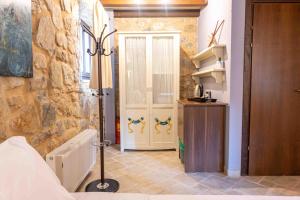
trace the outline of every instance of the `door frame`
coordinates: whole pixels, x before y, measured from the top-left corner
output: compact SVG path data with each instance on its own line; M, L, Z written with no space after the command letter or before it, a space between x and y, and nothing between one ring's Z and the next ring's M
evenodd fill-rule
M245 176L249 174L249 152L250 128L250 121L251 99L251 79L252 73L251 75L252 67L252 52L253 30L252 31L253 23L253 14L255 4L264 3L300 3L300 0L246 0L245 28L244 47L244 62L243 85L243 104L242 127L242 141L241 164L241 176Z

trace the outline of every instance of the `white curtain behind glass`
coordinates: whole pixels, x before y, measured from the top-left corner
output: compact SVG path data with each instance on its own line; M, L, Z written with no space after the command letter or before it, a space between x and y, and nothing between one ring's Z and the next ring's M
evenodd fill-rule
M153 63L152 77L153 91L153 104L173 104L174 90L174 57L173 37L153 37L153 55L152 59Z
M146 39L141 37L131 37L126 39L125 46L126 62L126 96L127 104L146 104L146 76Z

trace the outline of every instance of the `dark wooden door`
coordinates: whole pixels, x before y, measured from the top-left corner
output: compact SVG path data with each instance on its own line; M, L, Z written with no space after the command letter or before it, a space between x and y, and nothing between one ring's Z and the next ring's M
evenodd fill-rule
M254 5L253 32L252 69L251 88L251 99L249 156L249 175L300 175L300 3L260 3Z

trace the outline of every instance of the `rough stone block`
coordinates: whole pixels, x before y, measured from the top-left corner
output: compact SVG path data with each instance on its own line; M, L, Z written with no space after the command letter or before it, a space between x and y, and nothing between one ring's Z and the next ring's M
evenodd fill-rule
M54 52L55 48L55 28L49 16L43 16L45 17L41 17L38 28L37 38L37 44L41 47L49 51L50 55L51 54Z
M46 58L43 54L39 53L33 53L33 59L34 67L38 69L46 69L47 67L47 63Z
M60 6L52 0L46 0L47 5L52 15L52 18L53 22L57 29L61 29L63 28L63 24L61 10Z
M56 109L52 104L47 102L48 103L43 103L41 106L42 114L41 112L42 120L42 126L45 127L49 127L53 125L56 121Z
M57 59L63 62L66 62L67 63L69 59L68 58L68 52L60 48L57 48L55 52L56 56Z
M6 139L6 125L4 120L0 120L0 139ZM0 106L1 110L0 108L0 119L5 119L4 112L4 108L3 110ZM0 98L0 104L2 100Z
M10 88L12 89L22 86L26 85L25 84L25 79L23 78L14 77L10 77L8 80Z
M65 64L63 64L62 67L63 71L64 81L65 84L70 86L74 84L74 73L72 69L69 65Z
M12 130L17 131L22 131L24 135L24 133L31 133L35 130L39 128L40 128L38 117L37 113L33 105L29 104L28 105L26 104L21 108L20 112L16 117L11 120L10 119L9 125Z
M23 96L12 96L7 98L7 102L9 106L15 109L20 108L24 105L24 101L22 97Z
M0 140L4 140L8 137L7 136L5 132L5 130L0 129Z
M68 11L66 12L70 13L72 12L72 8L70 0L62 0L60 1L61 5L63 11Z
M51 62L50 69L50 77L51 83L53 88L57 88L61 89L63 86L63 79L62 68L62 64L59 62L54 60Z
M31 80L30 81L30 90L34 91L47 89L48 83L47 79L44 77L38 77L40 78L35 78Z
M71 119L67 119L63 121L64 125L64 126L66 129L77 128L78 127L78 123L77 125L76 120Z
M68 41L66 35L62 32L57 32L56 37L56 41L58 45L59 46L64 48L65 49L69 48L68 47Z
M70 107L70 109L72 116L73 116L77 118L80 118L81 116L81 108L79 103L77 102L73 103Z
M64 133L65 129L64 123L62 121L58 121L57 123L56 121L55 134L58 135L62 135Z
M72 37L69 37L68 40L68 49L70 53L75 55L76 53L76 42L75 41L77 40Z
M40 133L33 136L30 140L30 144L34 146L41 144L43 142L50 137L51 137L51 135L50 131L47 131Z

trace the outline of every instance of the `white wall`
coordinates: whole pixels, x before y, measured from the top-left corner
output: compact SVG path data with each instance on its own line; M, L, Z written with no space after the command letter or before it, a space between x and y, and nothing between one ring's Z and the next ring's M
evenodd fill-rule
M232 8L231 47L231 61L230 98L229 123L229 147L228 152L229 158L228 167L227 165L229 175L235 175L240 174L241 166L241 154L242 132L243 92L243 80L244 58L244 41L245 19L245 0L232 0Z
M225 19L225 24L219 39L219 44L226 44L226 50L227 54L225 63L226 73L226 81L222 84L216 84L213 79L204 79L203 83L206 90L212 90L212 96L223 102L229 103L229 107L227 115L226 153L226 158L225 167L229 176L236 176L240 175L241 163L242 117L243 77L244 47L244 36L245 14L245 0L209 0L208 6L201 10L199 20L199 42L198 46L200 51L204 49L208 46L209 36L213 31L217 21Z
M208 47L210 36L213 31L214 31L217 21L222 21L224 18L225 22L223 28L220 32L218 39L219 44L226 44L226 51L227 53L225 62L226 74L226 81L222 84L216 84L212 78L202 79L202 83L204 84L204 89L212 91L212 96L226 103L230 102L229 101L230 81L230 61L231 27L231 0L209 0L208 4L205 8L201 10L199 19L198 20L199 29L198 50L200 51Z

